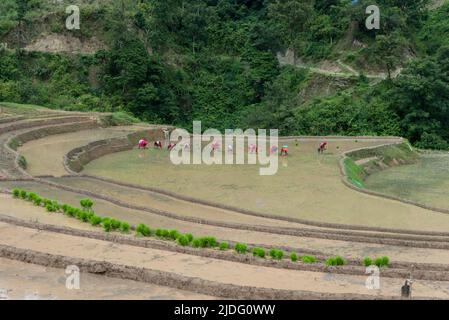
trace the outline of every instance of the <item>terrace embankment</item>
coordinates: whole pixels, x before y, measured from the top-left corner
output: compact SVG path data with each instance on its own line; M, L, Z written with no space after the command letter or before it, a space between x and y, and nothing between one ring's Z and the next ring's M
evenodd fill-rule
M271 268L183 254L148 248L144 248L50 232L37 230L0 223L0 239L2 243L0 253L2 257L51 267L64 268L68 265L78 265L81 271L132 280L136 280L214 296L229 298L265 299L340 298L354 299L373 298L389 298L398 297L402 279L384 278L381 289L377 291L367 289L364 285L367 277L352 275L330 275L326 273ZM443 298L448 297L445 289L449 284L444 281L431 281L423 280L414 284L414 297L428 297ZM50 248L49 242L54 243Z
M130 133L123 137L118 137L95 141L83 146L74 149L68 152L64 159L64 165L68 171L74 174L81 172L85 165L96 159L109 154L133 149L141 138L145 138L150 141L165 139L164 130L169 130L168 128L154 127L152 128Z
M363 181L370 175L375 173L395 166L415 163L419 160L419 155L411 146L408 142L400 142L396 143L358 149L344 153L342 161L343 172L347 181L358 187L363 187L364 185Z

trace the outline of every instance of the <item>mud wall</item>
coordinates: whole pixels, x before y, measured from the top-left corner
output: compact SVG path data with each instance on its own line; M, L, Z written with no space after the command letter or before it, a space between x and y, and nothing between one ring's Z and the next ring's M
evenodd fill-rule
M0 135L9 132L24 129L35 127L54 125L75 122L80 122L90 120L98 120L95 116L90 117L88 116L68 116L64 117L59 117L43 119L35 120L27 120L15 122L11 124L0 127Z
M0 257L18 261L56 268L65 268L70 265L75 265L79 267L81 272L85 272L104 275L104 276L143 282L184 290L217 297L234 299L281 300L304 300L343 299L347 300L384 299L401 299L397 296L380 296L356 294L339 294L312 292L296 290L285 290L225 284L217 282L193 277L189 277L169 272L162 271L117 264L103 261L90 260L51 254L0 245Z
M18 142L22 144L30 141L40 139L52 135L60 134L78 131L91 129L100 127L96 120L85 121L81 122L65 124L46 127L39 128L34 130L28 131L24 133L16 135L15 138Z
M162 140L164 139L164 133L162 128L155 128L134 132L129 134L125 137L113 138L92 142L84 146L76 148L67 153L64 159L64 165L69 172L76 174L82 171L83 167L90 162L108 154L123 151L130 150L136 146L140 138L144 138L149 141Z

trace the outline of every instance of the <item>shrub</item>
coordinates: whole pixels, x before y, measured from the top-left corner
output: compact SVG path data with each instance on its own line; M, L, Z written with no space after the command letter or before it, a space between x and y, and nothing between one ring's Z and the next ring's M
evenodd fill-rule
M24 190L20 190L20 198L25 199L27 198L27 192Z
M235 246L235 251L239 253L240 254L245 254L247 251L247 246L245 244L237 243Z
M123 233L129 233L130 227L129 223L125 222L121 222L120 227L120 231Z
M282 250L276 249L271 249L269 255L270 253L270 257L276 260L281 260L283 258L284 252Z
M301 261L304 263L314 263L316 262L316 258L314 256L310 256L306 255L301 257Z
M259 257L261 258L265 258L265 250L261 248L253 248L252 252L253 254L253 256Z
M373 265L373 262L371 258L369 257L365 257L362 262L364 263L362 264L366 267L370 267L369 266Z
M110 232L112 227L111 220L108 218L104 219L103 219L102 223L104 231L109 232Z
M298 258L297 254L293 252L293 253L290 254L290 258L292 262L296 262L298 259Z
M190 242L187 236L184 235L180 235L177 239L177 243L182 246L187 246Z
M96 226L98 225L102 222L102 218L98 216L94 215L90 216L89 220L92 226Z
M229 244L226 242L221 242L219 245L219 249L221 250L225 250L229 249Z
M21 193L21 190L16 188L12 190L13 197L15 198L19 198Z
M136 228L136 234L138 235L145 236L147 237L151 235L151 231L149 227L144 224L138 224Z

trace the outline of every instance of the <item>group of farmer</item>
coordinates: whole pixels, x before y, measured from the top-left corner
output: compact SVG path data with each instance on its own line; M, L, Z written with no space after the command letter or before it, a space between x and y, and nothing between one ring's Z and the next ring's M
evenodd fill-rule
M138 149L146 149L149 143L145 138L141 138L138 143ZM324 141L320 143L318 150L317 150L319 154L323 154L327 148L328 142ZM288 145L284 145L280 150L280 156L288 156L289 153L289 149ZM258 147L254 144L250 144L248 147L248 152L251 154L258 153ZM216 151L220 150L220 144L217 140L212 143L212 151ZM158 140L154 142L154 147L162 150L163 146L162 142ZM270 154L274 154L278 152L278 147L273 145L270 149ZM175 143L171 142L167 147L170 152L176 145ZM185 151L186 150L190 150L190 144L185 143L183 147ZM228 152L233 152L233 146L229 144L228 148Z

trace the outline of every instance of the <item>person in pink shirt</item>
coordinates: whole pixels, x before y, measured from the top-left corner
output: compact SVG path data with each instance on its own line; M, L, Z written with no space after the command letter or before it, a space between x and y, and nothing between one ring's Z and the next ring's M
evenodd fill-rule
M143 138L139 140L138 145L138 149L145 149L147 147L148 143L148 141L147 141Z

